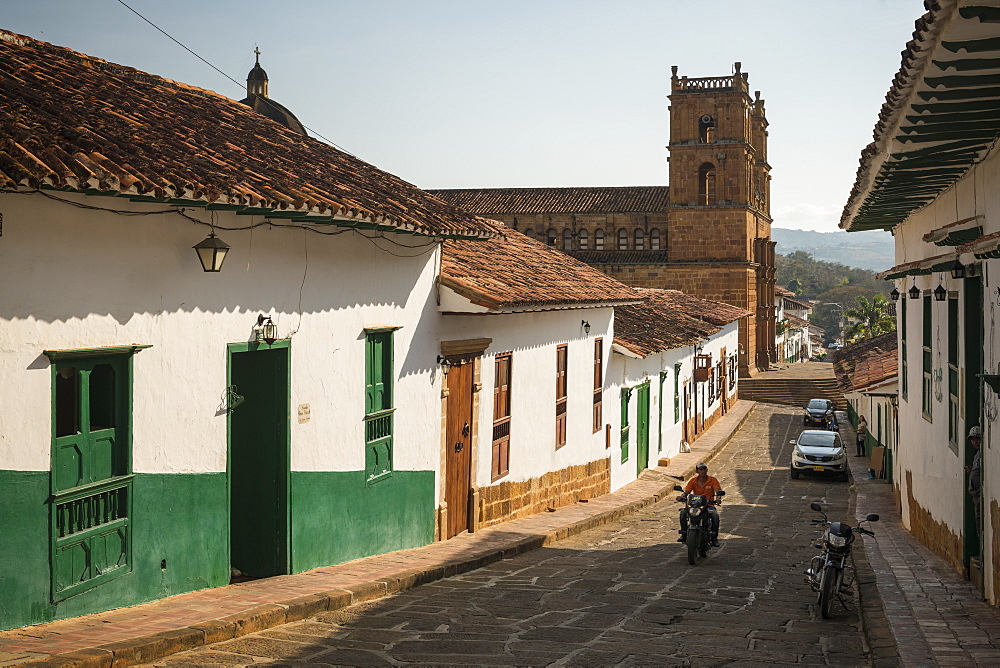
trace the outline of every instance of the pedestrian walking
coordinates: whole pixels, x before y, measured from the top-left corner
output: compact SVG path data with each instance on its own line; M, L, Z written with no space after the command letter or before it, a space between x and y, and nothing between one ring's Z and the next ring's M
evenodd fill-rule
M862 414L859 418L856 430L856 456L861 457L866 455L866 440L868 432L868 428L866 419Z

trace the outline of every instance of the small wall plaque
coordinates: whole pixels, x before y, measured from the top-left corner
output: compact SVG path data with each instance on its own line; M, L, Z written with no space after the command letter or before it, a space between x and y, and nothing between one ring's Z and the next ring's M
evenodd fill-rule
M297 411L299 424L304 424L310 422L310 404L306 403L307 404L300 404Z

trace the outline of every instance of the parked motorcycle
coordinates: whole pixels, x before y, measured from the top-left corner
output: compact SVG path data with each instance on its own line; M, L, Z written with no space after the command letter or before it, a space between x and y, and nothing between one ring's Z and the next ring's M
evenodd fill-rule
M688 514L688 527L684 542L687 547L687 556L690 565L695 565L699 557L704 558L711 547L712 533L711 518L708 508L708 497L704 495L688 494L686 501L686 506ZM725 491L718 491L715 495L715 504L721 504ZM673 489L680 492L685 491L681 486L675 485Z
M816 543L815 547L823 550L822 554L813 557L809 567L805 572L808 582L814 591L818 592L817 600L823 619L831 617L832 604L835 598L846 608L842 595L851 588L855 577L855 571L852 555L852 547L855 532L874 536L874 532L861 526L862 522L874 522L879 520L879 514L870 514L856 527L852 527L849 523L829 521L820 504L812 501L809 508L822 514L824 518L811 520L811 524L824 526L824 532L820 541Z

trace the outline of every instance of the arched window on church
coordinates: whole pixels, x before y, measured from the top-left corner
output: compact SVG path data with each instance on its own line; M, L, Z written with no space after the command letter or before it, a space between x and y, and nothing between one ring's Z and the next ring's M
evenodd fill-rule
M716 175L715 166L711 163L706 162L701 165L698 172L699 196L698 203L701 205L711 205L715 203L715 187Z
M661 234L659 229L653 228L650 232L649 246L650 250L661 250Z
M618 250L628 250L628 242L629 242L627 229L622 228L618 230Z
M546 241L549 246L555 246L557 237L556 231L550 228L547 233Z
M533 228L528 228L524 230L523 234L528 237L533 239L535 238L535 234Z
M605 248L605 234L602 229L598 229L595 231L594 240L595 250L599 250L603 251Z
M578 244L580 250L588 250L588 231L585 229L581 229L578 235L579 240Z
M644 233L642 229L636 229L634 232L634 248L637 250L645 250Z
M703 114L699 120L699 139L701 143L711 143L715 141L715 120L710 114Z
M572 250L573 246L572 239L572 233L571 229L567 228L563 232L563 250Z

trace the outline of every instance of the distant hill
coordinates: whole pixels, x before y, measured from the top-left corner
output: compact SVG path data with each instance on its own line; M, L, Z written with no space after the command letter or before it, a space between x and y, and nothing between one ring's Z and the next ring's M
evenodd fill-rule
M876 230L850 233L844 231L824 232L786 229L771 227L771 239L777 242L776 252L784 256L796 251L804 251L811 254L815 260L844 264L853 267L881 271L894 265L894 243L890 233Z

